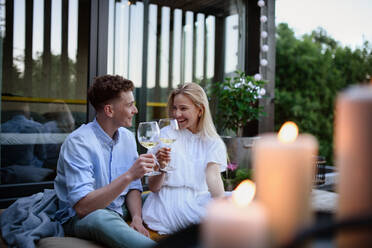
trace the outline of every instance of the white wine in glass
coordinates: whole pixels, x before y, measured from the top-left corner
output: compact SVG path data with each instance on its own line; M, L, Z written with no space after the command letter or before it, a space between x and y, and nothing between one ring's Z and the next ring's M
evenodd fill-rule
M139 143L141 144L141 145L148 149L152 149L154 147L159 143L157 142L147 141L143 141Z
M160 141L165 144L169 146L174 142L176 141L176 139L168 138L160 138Z
M179 130L178 124L177 120L169 118L164 118L166 119L161 119L159 120L160 134L160 141L168 147L171 148L171 146L176 140L176 131ZM169 163L165 168L161 169L165 171L170 171L175 170L175 168L170 166Z
M143 122L139 123L138 129L137 132L137 137L140 144L144 147L148 149L150 149L156 146L159 142L159 140L160 130L158 125L157 122L153 121L154 122ZM145 176L152 176L162 174L158 171L153 171L146 173Z

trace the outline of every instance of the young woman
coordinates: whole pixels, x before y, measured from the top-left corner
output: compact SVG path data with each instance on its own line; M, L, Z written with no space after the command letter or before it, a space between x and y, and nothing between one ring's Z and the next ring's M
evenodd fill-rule
M216 198L224 196L224 191L223 184L220 173L226 169L226 149L223 142L217 133L213 123L209 108L208 100L204 91L198 84L192 83L187 83L180 86L171 93L168 102L169 116L177 120L179 127L178 131L168 129L164 130L166 133L173 132L172 137L176 137L176 141L171 146L170 154L163 149L157 152L158 159L161 163L170 159L169 166L174 167L176 170L156 176L149 177L149 187L152 192L145 201L142 212L143 219L149 228L163 234L169 234L179 230L191 224L200 222L200 219L204 216L206 203L212 198Z

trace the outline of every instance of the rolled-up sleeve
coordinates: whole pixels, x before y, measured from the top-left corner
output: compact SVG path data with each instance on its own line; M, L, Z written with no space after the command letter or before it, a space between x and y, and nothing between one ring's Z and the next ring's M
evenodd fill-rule
M142 184L140 180L141 179L138 179L133 181L129 184L128 191L131 190L136 189L140 191L141 192L143 191Z
M126 172L134 165L139 156L137 150L136 142L133 133L130 132L124 129L121 129L121 134L122 136L120 144L118 144L118 148L116 151L113 161L117 169L117 173L116 177L117 177ZM131 190L139 190L141 193L143 190L141 180L142 179L138 179L131 182L121 194L123 197Z
M75 136L67 141L62 152L63 164L65 172L66 178L67 195L67 199L70 205L73 206L81 199L94 190L95 181L94 177L93 166L92 161L88 160L91 156L88 148L86 144L81 137Z

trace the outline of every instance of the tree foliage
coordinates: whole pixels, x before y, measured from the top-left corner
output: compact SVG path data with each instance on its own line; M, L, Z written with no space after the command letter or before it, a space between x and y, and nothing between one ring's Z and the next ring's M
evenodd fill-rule
M33 58L32 63L32 76L31 81L25 80L23 70L16 64L24 64L24 56L19 56L15 59L18 63L12 65L11 70L12 75L11 80L3 82L3 90L2 94L7 95L30 97L53 98L78 99L85 98L84 95L87 94L80 89L85 88L80 84L83 82L77 82L77 77L76 62L68 58L66 65L66 71L67 75L63 75L62 66L62 60L61 55L57 55L51 54L50 61L50 77L47 81L46 71L43 65L43 58L42 54L37 54L36 58ZM32 85L31 89L29 86L30 82ZM63 76L66 76L65 82Z
M369 43L365 42L362 48L358 48L353 50L348 47L343 47L336 41L329 36L324 30L319 28L311 33L300 38L296 38L294 33L287 24L282 23L277 26L276 61L275 110L275 127L277 131L283 123L288 120L295 121L299 126L301 132L311 133L318 139L319 145L319 154L325 156L330 164L332 163L334 108L337 93L352 84L366 82L372 74L372 49Z

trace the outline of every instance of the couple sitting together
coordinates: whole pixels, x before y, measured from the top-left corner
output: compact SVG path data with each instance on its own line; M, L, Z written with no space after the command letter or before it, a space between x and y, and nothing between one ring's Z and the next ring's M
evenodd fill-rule
M169 234L182 229L191 224L199 223L205 212L205 205L213 198L221 197L225 194L220 172L226 169L226 147L216 132L211 116L207 96L201 87L193 82L181 85L171 93L168 103L169 116L177 120L179 127L176 140L172 145L172 149L164 147L150 153L138 155L134 134L125 128L131 126L133 116L138 112L134 102L132 82L119 76L106 75L96 78L88 93L88 98L96 111L96 117L94 121L82 126L70 134L62 146L58 162L57 175L54 183L59 202L56 217L62 223L65 234L97 241L109 247L150 247L157 244L149 238L148 228L162 234ZM140 179L148 172L152 171L157 159L161 167L168 165L177 168L170 173L165 173L147 178L151 193L147 194L142 208L142 187ZM132 218L130 226L125 221L126 216Z

